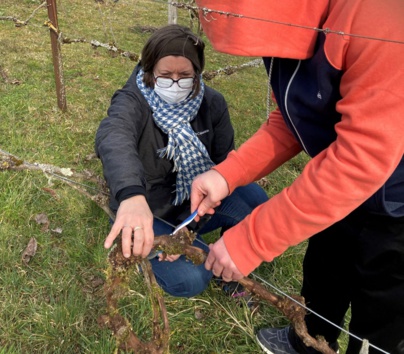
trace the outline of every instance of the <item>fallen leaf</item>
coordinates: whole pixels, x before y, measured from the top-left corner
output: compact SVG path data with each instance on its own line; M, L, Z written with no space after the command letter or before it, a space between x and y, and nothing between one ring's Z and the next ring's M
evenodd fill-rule
M261 179L257 181L257 184L263 188L270 186L270 183L266 177L265 177L261 178Z
M73 174L72 170L69 168L61 168L60 170L63 175L66 176L72 176Z
M93 160L97 158L97 155L94 153L92 153L88 155L83 159L86 161L88 161Z
M41 189L48 193L56 199L59 199L57 194L53 189L45 187L44 187Z
M51 232L59 234L62 234L62 230L63 232L62 228L58 227L55 229L51 229Z
M47 215L43 213L39 214L38 213L35 217L35 222L36 220L37 224L49 224L49 221Z
M93 289L97 288L102 285L104 284L104 280L100 277L96 276L91 280L91 286Z
M197 309L194 314L196 319L198 320L202 320L205 316L204 316L203 312Z
M47 215L43 213L39 214L38 213L35 217L35 221L39 224L42 224L43 226L40 231L47 232L49 228L49 221Z
M37 242L35 238L31 238L22 254L22 263L23 261L26 265L36 253L37 249Z

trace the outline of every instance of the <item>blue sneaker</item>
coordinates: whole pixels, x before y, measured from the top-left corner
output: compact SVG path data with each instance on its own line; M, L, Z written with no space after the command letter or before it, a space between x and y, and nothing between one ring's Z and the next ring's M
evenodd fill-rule
M289 326L284 328L266 328L259 330L256 336L258 343L265 353L270 354L299 354L292 346L289 341L288 335L290 328Z

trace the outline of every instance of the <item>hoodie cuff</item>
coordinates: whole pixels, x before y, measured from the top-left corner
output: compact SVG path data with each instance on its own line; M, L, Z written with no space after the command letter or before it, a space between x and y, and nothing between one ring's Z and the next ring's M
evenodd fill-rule
M230 256L240 272L245 276L249 274L256 268L264 261L255 251L252 246L247 236L249 232L248 222L245 218L245 220L236 225L224 233L223 238L225 245Z
M235 154L235 151L231 151L225 160L219 164L213 167L212 168L221 174L225 179L228 185L230 195L237 187L247 184L243 177L245 174L239 172L244 170L242 164L240 164Z

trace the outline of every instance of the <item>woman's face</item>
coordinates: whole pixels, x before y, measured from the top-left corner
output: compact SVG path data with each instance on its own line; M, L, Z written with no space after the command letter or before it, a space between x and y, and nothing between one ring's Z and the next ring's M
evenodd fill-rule
M170 78L174 80L177 80L181 78L187 78L194 77L195 73L192 62L188 59L182 56L165 56L159 60L156 64L154 68L154 77L161 77Z

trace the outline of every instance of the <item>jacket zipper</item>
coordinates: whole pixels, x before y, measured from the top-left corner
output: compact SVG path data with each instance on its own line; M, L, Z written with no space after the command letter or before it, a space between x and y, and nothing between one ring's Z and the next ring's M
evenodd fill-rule
M293 80L297 73L299 69L301 64L301 60L299 60L298 64L292 76L291 77L287 86L284 102L286 114L287 114L287 118L289 121L295 132L295 134L298 138L301 145L306 153L309 155L309 154L305 145L293 122L290 116L288 108L288 99L289 89L291 85Z

